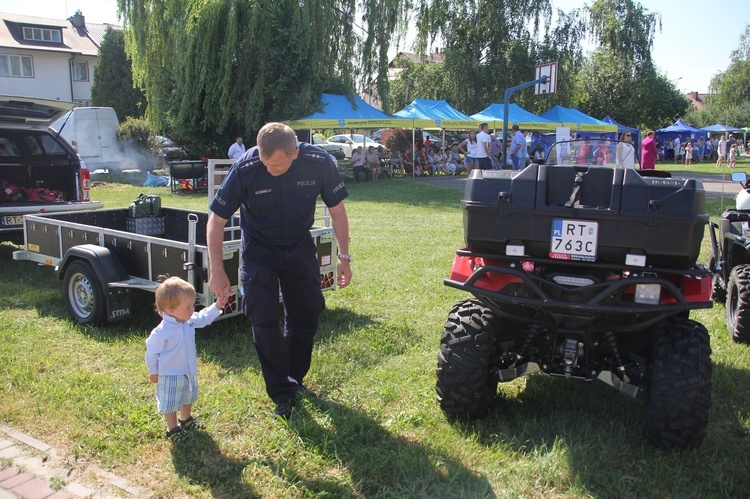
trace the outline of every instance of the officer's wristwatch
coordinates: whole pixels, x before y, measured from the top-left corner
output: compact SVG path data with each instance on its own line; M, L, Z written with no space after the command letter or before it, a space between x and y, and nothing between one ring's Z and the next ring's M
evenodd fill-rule
M349 260L351 263L351 254L338 254L338 259L340 260L344 259L345 260Z

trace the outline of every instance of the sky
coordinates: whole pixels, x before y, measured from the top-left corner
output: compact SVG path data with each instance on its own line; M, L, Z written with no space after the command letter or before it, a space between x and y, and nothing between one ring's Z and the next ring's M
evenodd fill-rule
M691 0L640 0L640 4L647 10L661 14L662 30L656 34L652 54L652 58L661 71L684 92L697 91L701 93L707 92L711 78L729 66L731 52L739 46L740 37L750 20L747 8L747 0L723 0L716 4ZM0 12L13 13L59 19L65 19L80 9L88 22L121 24L117 17L117 0L0 0ZM592 0L552 0L552 6L568 12L585 4Z

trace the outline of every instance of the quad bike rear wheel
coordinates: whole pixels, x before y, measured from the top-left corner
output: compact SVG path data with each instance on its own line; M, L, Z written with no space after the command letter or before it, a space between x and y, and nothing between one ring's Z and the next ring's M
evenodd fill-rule
M671 448L698 447L704 439L708 422L711 388L711 377L710 340L706 328L699 323L685 318L672 318L664 324L656 339L653 349L652 365L645 425L646 436L654 445Z
M727 324L732 340L739 343L750 343L750 265L740 265L732 269L727 287L726 306Z
M452 310L445 325L445 330L441 338L441 346L438 360L436 392L442 411L464 417L473 418L484 416L488 411L496 394L498 381L491 375L491 361L494 353L496 332L495 327L500 323L489 309L476 299L470 299L458 303Z

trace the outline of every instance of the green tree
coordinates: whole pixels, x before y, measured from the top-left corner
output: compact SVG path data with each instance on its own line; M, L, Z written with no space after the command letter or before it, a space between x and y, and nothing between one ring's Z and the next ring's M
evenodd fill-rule
M123 31L108 26L101 45L98 59L94 69L94 76L91 91L91 101L94 106L112 107L120 119L124 120L128 117L143 117L146 107L146 100L142 90L134 87L130 60L126 57Z
M744 32L741 36L738 48L732 52L730 65L727 69L714 77L711 82L709 90L712 94L706 100L707 111L720 117L719 122L735 126L747 126L746 114L743 110L750 102L750 25L746 25Z
M589 114L600 118L608 114L621 123L642 128L658 128L671 124L689 110L689 103L676 86L655 68L650 56L655 33L661 28L660 16L645 9L638 3L631 0L597 0L590 6L584 7L587 18L588 31L598 44L597 48L584 63L578 76L577 92L571 100L571 104Z
M418 53L424 55L436 40L442 40L445 63L441 65L425 64L423 69L416 65L402 73L403 86L414 85L412 93L444 99L463 111L472 114L484 108L491 102L502 101L504 89L532 80L534 76L534 66L540 62L539 58L543 47L537 40L543 27L548 33L552 11L549 0L474 0L458 2L442 0L422 0L417 7L416 22L418 33L416 48Z
M651 54L655 33L661 29L661 18L659 14L650 12L638 3L631 0L595 0L591 6L586 8L589 18L589 30L600 46L608 49L619 58L639 64L651 62Z
M600 118L609 115L619 122L644 129L657 129L673 123L676 119L685 115L690 107L690 103L666 76L658 73L650 62L632 65L619 54L606 47L599 47L587 60L579 76L579 86L583 90L573 104L588 114Z
M133 59L135 79L145 88L149 103L148 117L158 128L179 130L181 139L211 138L228 143L236 132L251 137L264 122L297 118L315 112L321 92L352 94L363 71L378 70L377 85L386 85L382 78L387 66L386 54L391 41L390 28L396 25L405 0L359 1L365 27L356 30L357 0L280 0L276 1L246 0L207 1L203 0L117 0L126 22L126 48Z

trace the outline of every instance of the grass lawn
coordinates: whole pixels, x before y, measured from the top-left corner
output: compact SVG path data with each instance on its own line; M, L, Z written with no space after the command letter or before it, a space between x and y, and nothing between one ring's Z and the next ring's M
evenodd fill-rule
M271 417L272 403L266 396L247 321L237 318L219 322L197 333L201 393L193 411L208 427L179 452L161 437L164 427L144 365L144 340L159 320L152 308L153 295L144 294L136 303L140 310L133 322L100 328L84 327L70 321L52 268L12 260L13 245L0 244L0 422L44 440L66 453L70 464L92 461L164 497L741 497L750 489L750 347L730 342L722 305L692 314L707 327L712 337L713 385L711 418L706 439L699 449L669 452L653 448L643 439L643 403L627 399L606 385L533 376L502 384L490 417L470 423L450 422L435 402L435 369L441 331L451 305L467 296L441 284L448 275L455 249L463 243L461 193L402 178L348 185L354 279L350 288L326 294L327 308L323 315L307 381L319 398L305 400L287 424ZM164 206L206 210L206 195L173 195L168 188L150 188L124 183L122 176L92 188L92 197L111 207L124 207L141 192L161 194ZM712 218L720 216L720 200L708 200Z

